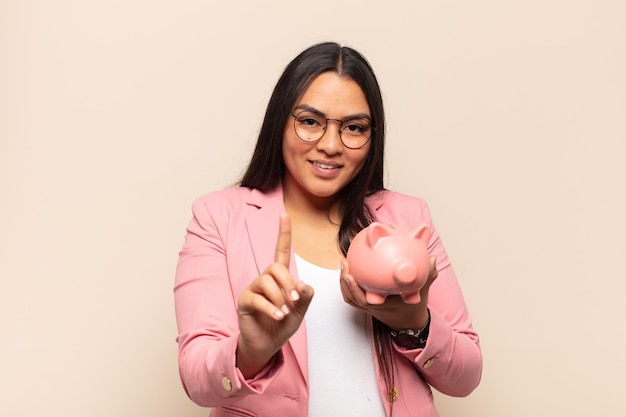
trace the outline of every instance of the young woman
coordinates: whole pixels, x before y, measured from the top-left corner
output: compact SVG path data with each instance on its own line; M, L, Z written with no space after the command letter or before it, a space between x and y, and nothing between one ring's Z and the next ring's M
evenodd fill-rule
M272 94L251 162L239 186L214 192L196 200L177 268L175 290L180 372L184 389L195 403L213 408L211 416L437 416L430 387L452 396L467 396L479 383L482 367L481 349L455 275L424 200L383 189L383 166L385 124L382 97L373 69L356 50L325 42L306 49L287 66ZM418 304L407 304L398 296L389 296L381 306L366 303L364 291L355 282L345 258L352 236L373 221L412 227L426 223L430 229L429 254L432 268Z

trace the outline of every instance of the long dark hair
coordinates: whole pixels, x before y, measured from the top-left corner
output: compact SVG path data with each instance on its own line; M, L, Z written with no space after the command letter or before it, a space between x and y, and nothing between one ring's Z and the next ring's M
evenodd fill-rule
M340 203L341 222L338 235L339 246L345 256L352 237L362 229L375 220L373 212L364 203L365 197L383 189L384 163L385 119L381 91L372 67L364 57L354 49L331 42L314 45L303 51L288 64L275 87L267 107L264 119L251 161L240 182L241 186L267 191L278 186L286 172L282 151L283 130L293 107L315 78L324 72L333 72L353 80L361 87L368 103L374 128L366 161L358 174L342 191L339 199ZM393 387L393 363L388 328L373 318L375 343L378 362L389 392Z

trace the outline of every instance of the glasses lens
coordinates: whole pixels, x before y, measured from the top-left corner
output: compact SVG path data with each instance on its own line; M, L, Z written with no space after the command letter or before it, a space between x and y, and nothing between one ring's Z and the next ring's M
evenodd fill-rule
M367 118L354 118L341 121L334 119L329 119L341 123L339 130L342 143L347 147L353 149L357 149L363 147L370 140L373 129L371 125L371 121ZM306 142L314 142L319 140L324 134L326 130L328 120L317 112L303 111L293 115L295 132L300 139Z
M341 138L344 145L350 148L359 148L365 145L369 140L371 136L371 122L367 119L357 118L343 121L341 128Z
M323 136L326 124L326 119L315 113L304 111L295 115L295 131L299 138L304 141L311 142L316 141Z

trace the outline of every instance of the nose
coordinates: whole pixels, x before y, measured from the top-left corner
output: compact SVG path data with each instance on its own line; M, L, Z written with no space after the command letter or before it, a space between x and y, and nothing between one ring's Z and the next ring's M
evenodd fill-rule
M317 143L317 148L330 154L341 152L343 149L343 145L340 134L340 129L342 121L334 119L328 119L327 125L323 135ZM337 123L330 123L335 122Z

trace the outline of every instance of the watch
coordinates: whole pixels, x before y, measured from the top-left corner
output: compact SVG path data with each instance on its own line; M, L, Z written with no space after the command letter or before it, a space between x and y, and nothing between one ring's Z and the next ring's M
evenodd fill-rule
M430 314L426 323L420 330L408 329L391 330L390 332L392 339L397 346L408 349L417 349L425 347L429 332L430 318Z

